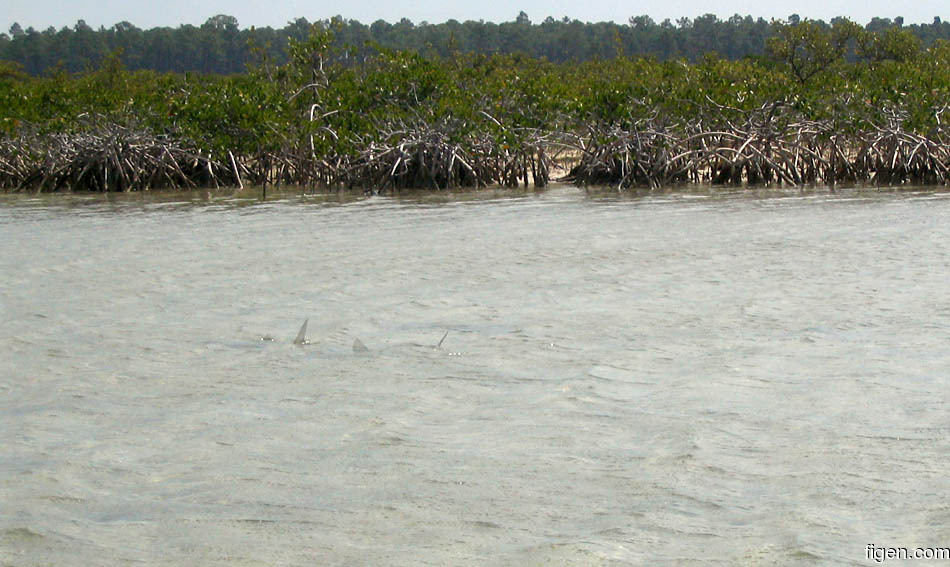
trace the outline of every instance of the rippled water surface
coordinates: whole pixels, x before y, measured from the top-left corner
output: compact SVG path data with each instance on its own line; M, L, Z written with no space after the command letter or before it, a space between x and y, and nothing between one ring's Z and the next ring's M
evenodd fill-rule
M950 408L946 402L950 375L950 195L935 190L786 193L681 193L626 197L559 187L546 192L339 200L286 194L266 203L239 196L3 197L0 210L0 565L681 565L867 564L866 545L922 547L950 545ZM291 344L305 317L311 345ZM353 352L358 338L370 352Z

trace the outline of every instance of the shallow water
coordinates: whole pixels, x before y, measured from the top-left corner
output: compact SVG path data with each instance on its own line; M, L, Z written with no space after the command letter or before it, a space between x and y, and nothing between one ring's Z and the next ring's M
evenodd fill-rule
M0 198L0 499L0 565L446 565L867 564L866 545L930 547L950 545L950 408L945 402L950 364L950 195L935 190L812 192L682 192L634 197L559 187L541 193L478 193L400 198L337 199L284 194L262 204L250 194ZM291 344L305 317L311 345ZM352 351L358 337L370 352Z

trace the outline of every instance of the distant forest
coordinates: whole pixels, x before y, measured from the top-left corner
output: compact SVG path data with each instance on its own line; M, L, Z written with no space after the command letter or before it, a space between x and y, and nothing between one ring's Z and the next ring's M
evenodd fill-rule
M623 25L610 22L584 23L577 20L547 18L538 24L522 11L514 21L501 23L450 20L441 24L417 23L404 19L394 24L380 20L369 25L339 17L323 22L334 31L336 46L355 59L373 51L370 46L414 51L426 57L448 57L455 53L520 53L554 62L597 60L623 56L653 57L659 60L684 59L695 63L711 52L730 60L762 55L776 25L769 21L736 15L724 21L712 14L657 23L647 16L633 16ZM166 72L195 72L225 74L243 73L248 65L267 61L284 64L289 40L305 41L312 26L302 17L277 30L269 27L241 29L236 18L218 14L199 27L188 25L142 30L125 21L97 31L81 20L70 28L38 30L13 25L7 34L0 34L0 59L22 66L23 71L35 76L55 71L80 72L97 68L109 55L116 54L127 69ZM903 19L875 18L864 27L868 31L905 30L918 37L925 48L940 39L950 40L950 24L936 16L931 24L904 25ZM802 19L792 14L786 22L794 25ZM820 26L831 27L836 22L817 22Z

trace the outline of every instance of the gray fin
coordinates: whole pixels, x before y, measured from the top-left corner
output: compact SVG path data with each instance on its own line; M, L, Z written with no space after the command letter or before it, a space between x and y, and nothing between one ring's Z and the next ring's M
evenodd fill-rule
M354 353L362 353L369 352L368 348L359 338L355 338L352 348Z
M441 339L438 343L435 348L440 349L441 349L443 343L449 333L447 330Z
M307 327L309 319L305 319L296 337L292 343L296 345L302 345L310 343L306 338Z

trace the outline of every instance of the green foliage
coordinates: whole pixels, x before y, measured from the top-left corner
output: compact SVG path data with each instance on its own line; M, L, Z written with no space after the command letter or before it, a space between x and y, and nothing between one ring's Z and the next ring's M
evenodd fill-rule
M876 62L891 60L901 62L911 61L921 55L922 43L920 39L907 30L896 28L889 28L881 33L873 34L863 34L860 43L860 53L863 58Z
M108 28L93 29L81 21L71 27L39 31L14 24L10 35L0 34L0 59L20 63L26 72L37 77L60 65L72 74L96 68L109 54L121 49L124 63L130 71L148 69L160 72L190 72L234 74L265 61L282 66L294 56L287 48L307 42L314 24L333 31L332 46L358 60L377 51L372 45L400 51L414 51L428 58L448 58L455 54L507 54L520 53L554 62L585 61L626 56L699 62L712 51L729 60L764 55L768 38L793 39L786 34L799 23L807 24L799 32L837 27L838 19L830 25L820 21L770 22L736 15L722 21L712 13L696 17L658 23L646 16L633 16L625 26L608 22L591 23L548 17L535 24L526 16L502 23L451 20L438 24L418 23L403 19L393 25L380 20L369 25L339 18L312 23L301 17L278 30L269 27L241 29L234 17L216 14L200 26L183 25L176 28L139 29L124 20ZM892 38L870 48L867 56L889 58L906 56L910 35L926 49L939 40L950 40L950 23L935 18L934 23L904 26L901 19L874 18L862 31Z
M843 61L849 50L856 42L860 42L863 31L859 26L847 20L839 20L831 28L814 21L804 20L794 24L787 24L780 22L773 23L775 35L768 40L766 51L768 56L786 65L794 77L803 85L813 78L831 70L834 65Z
M699 122L708 130L746 122L754 113L781 105L794 108L797 118L832 121L843 132L900 120L902 127L926 135L946 126L950 96L950 42L938 40L927 48L909 31L893 26L871 33L842 18L830 26L806 20L795 23L774 22L767 57L733 60L710 53L698 60L631 57L618 54L617 34L606 44L613 45L602 58L560 63L519 53L485 54L457 51L394 49L375 42L341 43L340 36L353 32L353 22L294 22L284 58L272 57L264 33L246 48L257 53L257 61L240 74L168 73L134 69L127 62L138 57L121 46L104 55L98 67L71 73L62 65L42 76L30 77L17 63L0 62L0 132L9 137L26 130L38 133L80 132L96 120L139 127L178 138L221 160L230 153L252 160L275 154L302 156L312 162L357 155L376 144L398 145L416 126L439 127L447 143L464 145L476 139L489 140L509 156L535 151L540 133L586 133L593 126L634 131L641 125L675 128ZM541 24L511 23L511 28L540 29L554 37L565 30L584 31L582 23L547 21ZM682 23L681 29L714 36L719 29L714 15ZM239 34L235 21L219 16L200 28L206 34ZM643 31L671 31L672 27L636 18L629 27ZM111 33L132 43L140 32L130 25L114 27ZM393 31L376 24L362 31L382 35ZM467 23L451 26L461 39ZM78 26L71 34L95 33Z

